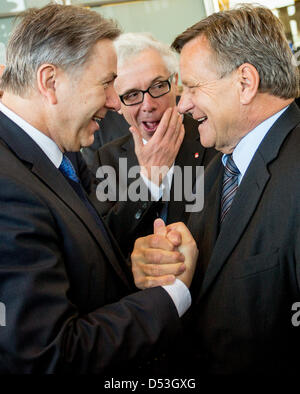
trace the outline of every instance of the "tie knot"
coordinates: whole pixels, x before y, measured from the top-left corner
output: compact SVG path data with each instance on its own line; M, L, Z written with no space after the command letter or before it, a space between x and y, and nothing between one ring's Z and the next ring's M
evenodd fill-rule
M79 183L79 179L73 166L71 162L67 156L63 154L63 158L61 164L60 163L59 169L65 176L77 183Z
M237 176L241 173L240 172L235 163L233 159L232 155L231 153L228 157L225 167L225 175L228 177Z

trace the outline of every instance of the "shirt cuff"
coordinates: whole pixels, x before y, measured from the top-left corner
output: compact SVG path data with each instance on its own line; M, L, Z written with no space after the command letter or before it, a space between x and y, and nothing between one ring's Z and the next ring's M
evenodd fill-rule
M150 191L152 198L153 201L159 201L163 194L164 187L163 183L159 186L154 183L150 180L143 174L142 173L140 174L145 184Z
M168 285L162 286L163 289L168 292L168 293L172 299L177 309L179 317L180 317L188 310L191 305L191 297L190 292L186 285L180 280L176 279L174 283L170 285Z

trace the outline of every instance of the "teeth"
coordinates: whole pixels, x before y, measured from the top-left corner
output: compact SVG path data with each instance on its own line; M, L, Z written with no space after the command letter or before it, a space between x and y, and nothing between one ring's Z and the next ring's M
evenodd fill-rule
M206 119L208 118L205 116L203 117L198 119L198 122L202 122Z
M92 119L96 121L101 121L101 118L97 117L98 116L93 116L93 118Z

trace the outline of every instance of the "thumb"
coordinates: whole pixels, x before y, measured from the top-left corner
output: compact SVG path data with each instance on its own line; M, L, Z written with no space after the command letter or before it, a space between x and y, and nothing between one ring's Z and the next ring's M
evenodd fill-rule
M159 218L154 221L154 234L158 234L164 236L166 236L167 232L167 230L166 226L164 222L161 218Z

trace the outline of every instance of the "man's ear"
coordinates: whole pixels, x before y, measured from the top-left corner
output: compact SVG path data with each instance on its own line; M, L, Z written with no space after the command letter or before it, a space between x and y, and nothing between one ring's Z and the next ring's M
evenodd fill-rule
M238 75L240 86L240 99L242 104L249 104L253 100L256 95L258 91L260 80L259 74L257 70L253 65L248 63L243 63L238 69Z
M39 68L37 72L37 80L38 88L41 94L49 103L53 105L57 104L56 86L57 72L57 68L55 65L51 64L42 64Z

